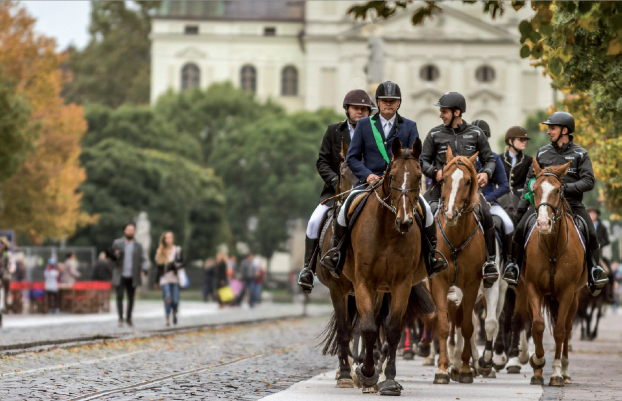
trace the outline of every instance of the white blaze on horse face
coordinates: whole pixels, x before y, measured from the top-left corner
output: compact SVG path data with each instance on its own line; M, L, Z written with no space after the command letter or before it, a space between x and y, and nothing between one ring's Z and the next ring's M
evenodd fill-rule
M550 207L546 206L543 206L538 208L537 222L538 228L542 230L546 230L550 229ZM555 188L550 182L544 181L541 185L542 190L542 194L541 203L549 203L549 197Z
M404 190L406 189L407 179L409 173L407 171L404 172L404 177L402 187L401 189ZM403 201L404 213L404 218L407 218L408 216L406 201L406 198L408 197L402 197Z
M457 193L460 185L460 181L462 180L463 176L463 172L460 168L456 168L456 170L451 174L452 181L452 185L449 199L447 209L446 216L451 219L453 216L454 206L456 198Z

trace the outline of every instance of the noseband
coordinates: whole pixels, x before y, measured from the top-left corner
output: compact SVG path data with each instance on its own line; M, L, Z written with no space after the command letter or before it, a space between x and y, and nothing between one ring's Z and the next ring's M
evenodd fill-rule
M467 198L461 208L455 215L455 219L459 218L463 215L468 214L474 212L475 206L468 208L468 204L471 198ZM443 217L447 220L447 218L446 214L447 210L444 208L443 197L441 196L438 207L439 212L441 213ZM466 166L463 162L459 161L455 162L460 165ZM442 187L441 190L442 192Z
M393 177L389 174L389 180L388 184L390 189L400 191L400 194L395 204L391 198L390 205L386 203L386 200L390 198L391 194L389 193L383 200L378 194L376 190L375 192L378 199L382 205L386 207L390 210L397 215L397 207L402 197L407 197L414 209L416 204L411 198L409 194L411 192L420 190L420 187L409 188L405 189L393 186L392 183ZM403 160L419 160L413 157L407 157ZM390 169L392 164L387 167L387 173ZM385 177L387 175L385 171Z
M551 204L547 202L541 202L536 208L536 216L539 212L539 208L543 206L551 208L554 213L551 225L555 225L563 216L565 214L561 212L561 207L563 202L564 196L564 184L562 180L554 174L546 172L536 177L536 181L537 180L542 177L546 176L550 176L555 178L561 185L559 194L557 208Z

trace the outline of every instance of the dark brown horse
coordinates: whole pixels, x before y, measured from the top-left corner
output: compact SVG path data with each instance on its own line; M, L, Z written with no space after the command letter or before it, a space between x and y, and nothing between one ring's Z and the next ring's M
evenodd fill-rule
M562 178L566 173L570 162L561 166L553 166L542 169L534 158L533 167L536 178L533 191L537 217L536 228L529 238L526 248L526 264L523 276L527 298L529 314L532 320L532 334L536 350L529 360L535 374L531 377L531 384L542 385L544 381L542 371L545 364L543 342L543 335L545 324L542 314L542 307L548 311L555 339L555 354L550 386L560 386L571 382L568 372L568 342L578 304L578 293L587 281L587 271L583 247L569 211L569 207L564 197Z
M403 318L416 290L422 290L423 286L413 287L427 277L421 249L421 232L415 220L414 210L417 206L422 173L419 161L422 145L418 138L410 149L402 147L400 141L396 139L392 144L393 157L386 171L382 185L374 189L353 228L351 234L351 244L347 251L343 274L353 283L357 309L361 317L361 325L365 346L365 357L363 365L358 368L356 373L359 381L364 387L374 386L378 382L379 374L374 365L373 349L379 336L380 320L384 317L380 311L382 300L389 300L386 310L385 328L389 349L384 373L387 379L379 385L380 395L400 395L402 387L395 381L396 371L396 351L401 335ZM424 296L415 302L423 314L429 313L434 309L430 299Z
M454 357L454 371L454 379L458 379L461 383L473 383L473 376L469 363L471 355L471 339L474 329L472 315L483 275L482 268L486 258L486 249L484 236L479 226L474 210L479 201L477 174L474 167L477 153L470 158L462 156L454 157L450 147L447 147L447 162L443 170L443 185L437 220L439 243L438 250L448 257L449 267L430 280L430 285L437 311L436 333L440 343L440 351L438 367L434 383L439 384L448 384L450 379L448 371L447 339L449 334L448 309L448 294L450 286L454 285L460 289L461 299L456 318L457 324L456 334L465 338L460 360Z

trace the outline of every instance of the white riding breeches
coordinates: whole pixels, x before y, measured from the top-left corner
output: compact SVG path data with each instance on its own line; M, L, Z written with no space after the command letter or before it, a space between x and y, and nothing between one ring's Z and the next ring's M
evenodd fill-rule
M307 227L306 234L309 239L317 239L319 236L320 225L323 218L327 212L330 208L326 205L320 204L316 208L310 218Z
M503 222L506 234L511 234L514 230L514 226L512 221L508 214L505 211L500 205L495 204L491 206L490 210L491 214L495 215L501 218Z
M419 199L424 206L425 210L425 227L428 227L434 223L434 218L431 211L431 208L428 203L423 197L422 195L419 195ZM343 227L347 226L346 225L345 215L346 213L345 208L342 207L340 210L337 221L337 223ZM360 193L365 191L361 190L359 191L354 191L348 196L355 196Z

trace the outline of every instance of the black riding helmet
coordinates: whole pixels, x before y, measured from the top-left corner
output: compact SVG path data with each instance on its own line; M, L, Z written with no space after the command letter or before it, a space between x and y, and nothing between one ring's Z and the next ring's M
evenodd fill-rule
M378 103L378 99L391 99L402 100L401 94L401 90L397 84L390 81L386 81L377 86L375 97L376 101L376 105Z
M483 131L487 138L491 138L491 131L489 125L486 121L478 119L474 120L471 124L478 127Z
M546 121L541 124L550 125L557 125L562 127L566 127L568 130L568 135L572 134L575 130L575 122L574 118L570 113L564 112L556 112L548 117L547 121Z
M461 93L455 92L447 92L442 96L434 106L461 110L461 114L466 112L466 101L464 97Z

